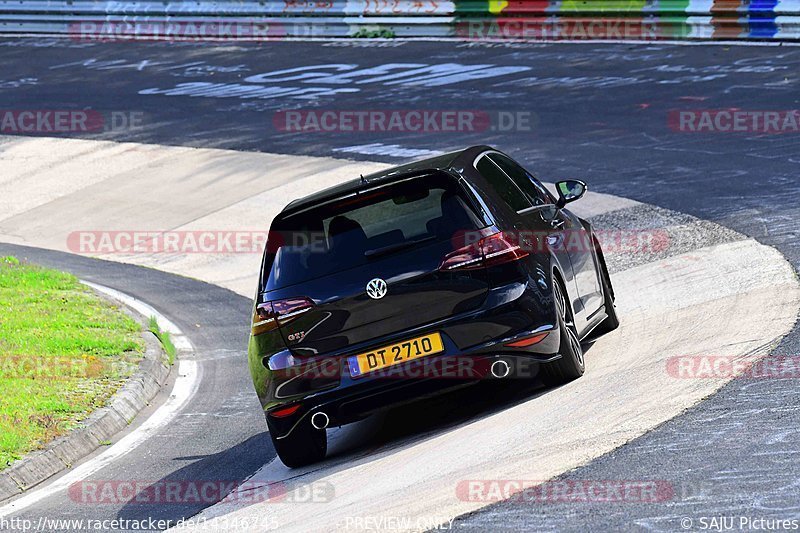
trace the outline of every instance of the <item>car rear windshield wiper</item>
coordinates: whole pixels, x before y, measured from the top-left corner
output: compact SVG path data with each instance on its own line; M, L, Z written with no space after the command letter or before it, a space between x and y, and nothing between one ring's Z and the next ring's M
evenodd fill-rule
M380 248L365 251L364 254L366 258L372 258L396 252L416 245L436 239L436 235L432 235L410 241L401 242Z

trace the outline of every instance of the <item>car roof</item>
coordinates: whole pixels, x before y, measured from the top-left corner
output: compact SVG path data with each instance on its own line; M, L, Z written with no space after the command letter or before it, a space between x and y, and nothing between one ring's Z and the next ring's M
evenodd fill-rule
M299 211L327 200L355 192L365 188L374 186L379 183L394 181L403 176L413 176L438 171L446 171L454 168L459 160L474 157L479 153L493 148L481 145L428 158L389 168L357 178L292 201L283 209L282 214L286 214Z

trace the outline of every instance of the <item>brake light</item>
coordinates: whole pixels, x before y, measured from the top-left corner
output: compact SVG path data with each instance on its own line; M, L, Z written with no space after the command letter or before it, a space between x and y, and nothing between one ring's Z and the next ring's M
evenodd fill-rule
M439 267L442 271L467 270L493 266L519 260L527 256L528 252L524 250L507 234L500 232L484 238L473 244L458 249L446 255Z
M310 310L315 304L310 298L304 297L276 300L271 302L274 315L281 324L287 323L297 316Z
M460 248L446 255L440 265L439 270L447 271L454 270L466 270L480 268L483 266L483 256L481 250L480 242Z
M550 333L548 332L538 334L516 341L504 344L509 347L527 347L538 343L542 341Z
M253 319L252 330L252 335L259 335L274 330L279 326L285 325L304 313L310 310L315 304L310 298L304 297L298 297L294 298L282 299L265 302L257 305Z
M276 418L282 418L287 417L293 414L298 411L302 404L296 404L291 406L278 409L270 412L270 415Z

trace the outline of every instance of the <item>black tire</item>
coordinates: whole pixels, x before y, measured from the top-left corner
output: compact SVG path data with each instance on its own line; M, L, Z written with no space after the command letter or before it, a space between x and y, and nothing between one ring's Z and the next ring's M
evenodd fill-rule
M618 328L620 323L614 304L615 297L609 274L605 262L604 257L597 241L595 240L595 245L601 269L602 289L603 289L605 310L607 317L601 324L597 326L592 334L592 338L612 331Z
M550 386L563 384L583 376L585 369L585 363L583 353L574 323L573 314L565 296L566 292L560 282L554 278L553 283L553 292L560 335L559 353L561 357L553 362L542 365L542 379L545 384Z
M270 436L278 456L287 467L295 468L315 463L324 459L327 451L327 436L325 430L319 430L313 427L308 420L304 420L288 435L280 440L275 437L268 417L267 424L270 430Z

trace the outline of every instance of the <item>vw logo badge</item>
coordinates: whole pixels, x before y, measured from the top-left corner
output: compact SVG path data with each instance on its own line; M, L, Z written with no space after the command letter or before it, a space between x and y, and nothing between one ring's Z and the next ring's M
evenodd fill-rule
M375 278L368 282L366 289L367 294L370 298L375 299L380 299L384 297L388 291L388 288L386 283L383 279L379 278Z

